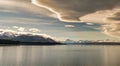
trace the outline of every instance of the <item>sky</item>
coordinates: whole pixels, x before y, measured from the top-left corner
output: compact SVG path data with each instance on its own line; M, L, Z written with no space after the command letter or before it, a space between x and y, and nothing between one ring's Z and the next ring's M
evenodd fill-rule
M39 34L48 36L53 37L58 40L63 40L67 39L76 40L105 40L107 39L120 41L120 0L68 0L70 1L66 0L0 0L0 32L5 32L22 33L27 34L25 33L31 34L35 34L39 35Z

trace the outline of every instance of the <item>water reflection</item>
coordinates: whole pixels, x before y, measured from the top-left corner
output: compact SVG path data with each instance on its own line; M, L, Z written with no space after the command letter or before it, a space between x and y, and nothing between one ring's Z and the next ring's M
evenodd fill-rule
M110 66L120 66L120 55L119 50L120 52L120 46L108 46L104 47L104 59L105 65Z
M85 46L71 45L69 46L16 46L4 47L0 47L0 66L120 66L120 55L119 50L120 52L120 46Z

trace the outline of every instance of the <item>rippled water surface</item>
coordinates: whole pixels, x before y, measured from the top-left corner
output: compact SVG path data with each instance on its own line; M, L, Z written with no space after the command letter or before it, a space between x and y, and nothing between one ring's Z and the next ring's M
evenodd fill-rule
M0 47L0 66L120 66L120 46L93 46L95 45L89 46L73 45L65 45L59 46L55 45L57 46L6 46Z

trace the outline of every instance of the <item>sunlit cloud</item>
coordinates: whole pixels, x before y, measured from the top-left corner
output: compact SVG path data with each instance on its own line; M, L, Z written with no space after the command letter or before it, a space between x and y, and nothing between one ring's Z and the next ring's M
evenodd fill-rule
M88 25L95 25L92 23L85 23Z
M114 7L115 9L117 5L118 7L120 2L119 0L108 0L110 1L102 0L97 0L93 1L89 0L84 1L82 0L75 0L77 1L72 0L68 1L69 0L51 0L53 1L46 0L42 1L44 0L32 0L32 3L44 8L48 9L49 10L58 15L58 18L63 21L73 22L77 22L81 21L81 17L87 15L92 14L90 13L95 13L100 11L101 13L103 10L103 14L106 10L106 14L104 14L98 15L98 17L102 15L107 15L109 14L109 10L110 12Z
M13 28L18 29L20 27L16 26L13 26Z
M65 25L66 28L72 28L76 26L73 25Z
M22 32L26 29L23 27L19 27L17 30L21 32Z
M41 32L39 29L35 28L30 28L29 31L32 32Z
M25 31L33 33L37 33L41 32L39 29L35 28L28 28L17 26L15 26L11 27L15 29L19 32L25 32Z
M56 14L58 19L65 22L79 22L83 21L88 23L85 24L92 25L93 23L97 23L102 25L117 24L113 26L110 26L111 28L116 29L114 26L116 26L118 30L119 27L117 27L120 23L120 0L94 0L95 1L87 0L68 0L70 1L66 0L51 0L53 1L45 0L32 0L32 3L36 5L47 9L52 12ZM107 33L106 32L106 31L102 31L105 32L105 34L110 34L111 35L116 37L116 36L112 34L117 34L117 36L120 36L120 35L119 31L113 31L111 32L107 30L107 32ZM101 28L103 28L102 26Z
M17 25L19 24L26 24L26 26L14 26L11 28L10 29L13 29L17 31L20 33L20 32L26 33L26 31L31 32L31 33L40 33L41 31L46 31L47 32L47 30L40 30L39 29L32 26L34 24L34 25L37 25L38 28L38 25L40 25L40 27L45 25L53 25L54 20L56 21L57 24L57 26L58 24L64 24L62 25L63 28L60 27L61 31L66 31L64 30L65 26L66 28L73 28L73 27L77 27L74 31L78 31L78 28L79 28L79 32L80 30L83 30L83 31L86 30L87 31L91 30L89 28L92 28L93 29L93 27L91 27L93 25L97 23L97 24L99 24L104 26L104 25L114 24L114 23L116 24L116 23L118 23L118 25L115 25L115 26L118 26L120 21L119 18L120 18L119 12L120 12L120 5L119 5L120 1L119 0L109 0L108 2L107 0L94 0L94 1L91 1L91 0L70 0L68 1L68 0L0 0L0 13L2 14L0 15L0 21L1 23L4 23L3 25L7 25L7 23L15 24L16 25L15 23L17 23ZM117 36L119 35L119 32L118 31L112 31L112 33L110 33L110 31L107 30L107 27L105 27L106 28L105 31L104 31L104 29L102 29L102 31L101 32L105 32L105 34L109 35L108 34L111 34L112 36L115 36L115 35L113 35L113 32L115 33L115 32L117 32ZM74 25L70 23L69 22L78 22L78 24L82 22L83 23L83 22L86 22L86 23L84 23L85 24L85 26L83 26L82 28L79 28L79 27L82 27L78 25ZM57 20L56 19L51 19L51 16L52 18L56 18L59 19L60 21ZM68 22L68 23L62 23L61 21ZM116 29L116 27L111 26L111 28L113 28ZM46 28L49 28L49 27L41 28L41 29L46 29ZM54 28L55 30L60 31L60 30L57 30L56 28ZM87 26L87 28L83 28ZM26 28L26 27L30 27L30 28ZM61 22L61 23L58 23L58 22ZM8 26L11 26L11 25L8 25ZM53 27L50 27L50 28L53 28ZM104 27L101 27L101 28L104 28ZM52 31L52 30L49 30L49 31ZM53 20L53 22L51 22ZM106 32L106 30L108 31ZM30 25L27 25L30 24ZM64 28L63 25L64 25Z
M104 32L102 32L110 36L119 38L120 40L120 24L109 24L105 25L102 27Z

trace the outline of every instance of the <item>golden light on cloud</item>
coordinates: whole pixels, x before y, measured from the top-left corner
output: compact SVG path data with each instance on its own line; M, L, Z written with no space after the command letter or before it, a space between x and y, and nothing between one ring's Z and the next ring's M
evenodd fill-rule
M70 1L66 0L51 0L53 1L47 0L32 0L32 3L38 6L45 8L54 13L57 14L57 18L62 21L67 22L80 22L82 21L92 23L97 23L102 25L102 24L104 25L115 24L115 23L120 24L120 15L117 13L120 13L120 0L108 0L110 1L104 0L93 0L95 1L87 0L68 0ZM120 35L119 31L115 32L114 31L110 33L109 34L112 34L117 33L117 35ZM111 26L112 28L116 29L115 27ZM108 30L106 34L108 34L108 31L109 32ZM119 25L114 25L117 26ZM106 32L105 30L104 32Z
M25 29L26 28L20 27L19 26L18 31L23 32Z
M73 25L65 25L66 28L72 28L76 26Z
M60 17L60 14L55 11L54 10L50 8L40 4L40 3L37 2L37 0L32 0L32 3L36 5L47 9L56 14L57 14L57 16L61 21ZM54 16L53 15L53 17L54 17Z
M75 18L67 17L70 15L64 15L64 18L63 16L60 16L64 14L60 13L53 9L49 7L44 5L45 4L40 3L39 0L33 0L32 1L32 3L36 5L47 9L52 12L56 14L58 19L62 21L69 22L80 22L79 18ZM44 2L45 1L41 0L40 1Z
M88 18L90 19L85 19L88 21L93 21L95 22L103 20L104 17L105 19L105 16L109 14L109 10L112 14L111 10L115 8L117 7L115 6L119 6L118 3L119 5L119 0L114 0L114 3L113 0L108 1L100 0L91 1L89 0L84 1L80 0L75 0L77 1L71 0L70 1L64 0L59 0L61 1L55 0L50 1L48 0L32 0L32 3L36 5L47 9L56 14L57 14L59 20L60 19L61 21L70 22L79 22L81 21L81 17L91 14L95 14L97 15L99 19L93 19L95 16L91 16ZM101 14L95 13L97 12L101 12L99 11L103 12ZM92 17L92 20L89 20L91 19ZM97 3L99 4L94 4Z
M41 32L39 29L35 28L30 28L29 31L32 32Z
M115 37L120 35L120 33L118 29L120 24L120 0L108 0L110 1L104 0L68 0L70 1L66 0L0 0L0 7L1 7L7 10L2 10L1 8L0 12L9 13L12 15L16 15L14 17L8 16L6 16L7 20L3 17L0 17L1 18L0 22L12 22L10 23L20 22L26 24L29 22L33 24L32 22L37 22L37 23L41 21L42 22L45 24L49 24L44 22L44 18L44 17L46 18L52 17L58 19L63 22L78 22L78 23L82 22L86 22L85 25L91 25L91 27L95 23L102 25L104 25L100 28L104 28L104 29L100 31L106 33L104 34L115 36ZM67 25L63 24L64 28L67 27L75 27L75 25L71 25L74 23L71 23ZM39 32L39 30L37 29L29 29L29 31L34 32ZM19 30L17 31L25 31L24 28L14 27L15 28ZM103 26L105 25L111 25L109 26ZM50 21L48 19L45 19L46 20ZM114 29L109 29L109 28L113 28ZM25 12L25 16L24 18L24 14ZM52 20L51 18L49 19ZM22 18L21 16L22 14ZM114 23L114 27L113 25ZM16 17L17 16L19 17ZM36 18L33 18L34 17ZM42 20L39 20L40 19Z
M112 37L116 37L120 39L120 22L119 24L117 23L115 24L108 24L103 26L103 31L105 32L102 32Z

